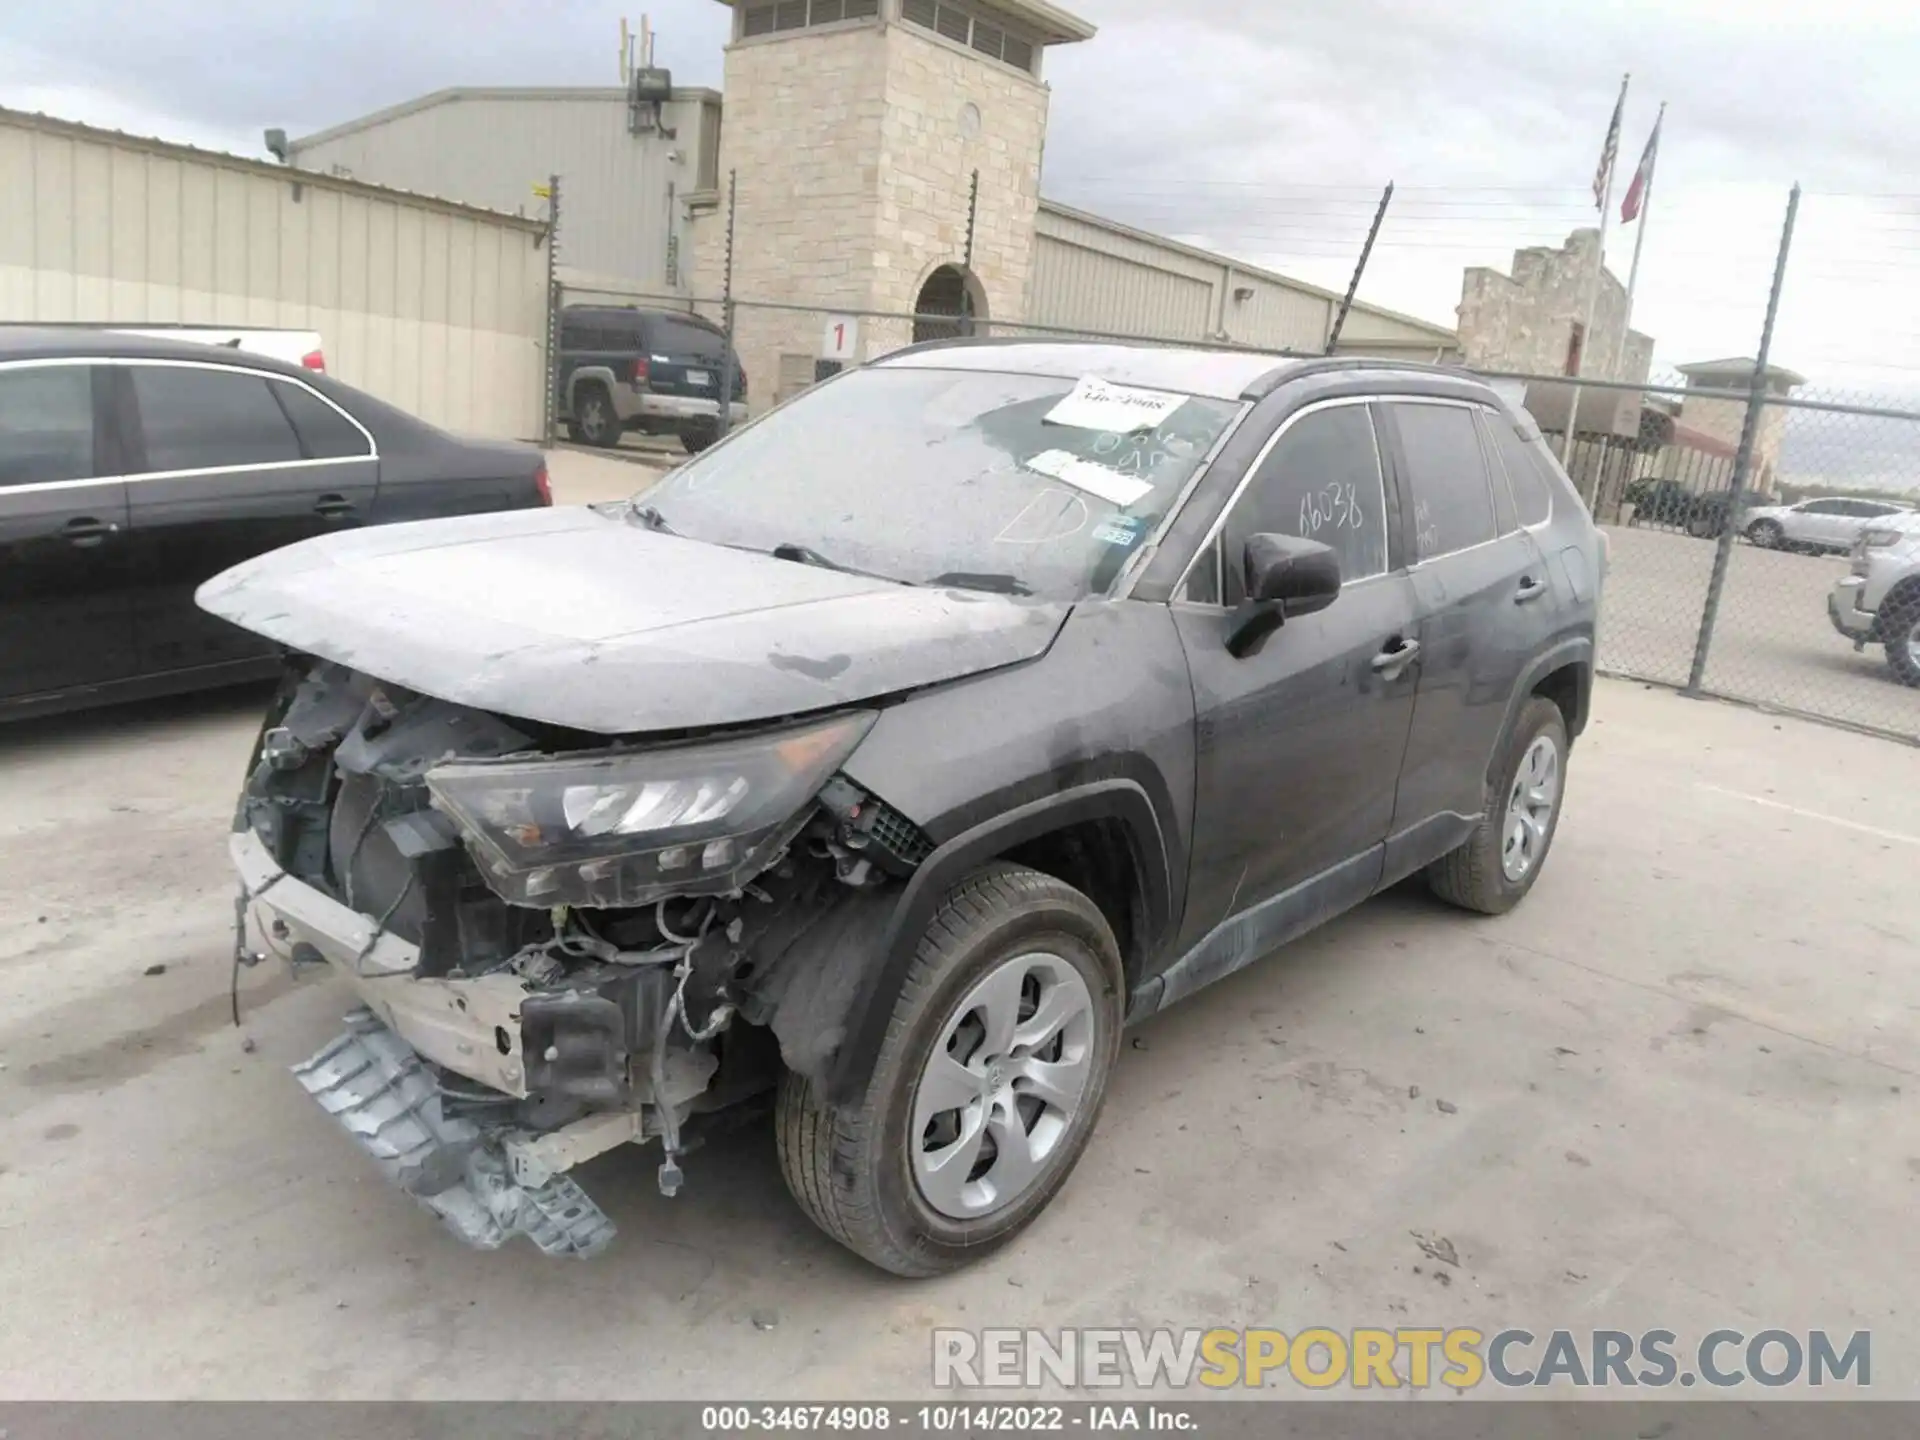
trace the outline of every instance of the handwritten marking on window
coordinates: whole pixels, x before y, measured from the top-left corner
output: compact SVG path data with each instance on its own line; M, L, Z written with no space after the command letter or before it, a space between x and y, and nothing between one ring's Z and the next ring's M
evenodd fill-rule
M1312 538L1325 529L1349 529L1358 531L1365 528L1367 518L1359 500L1355 484L1336 482L1302 495L1300 514L1300 533L1303 538Z

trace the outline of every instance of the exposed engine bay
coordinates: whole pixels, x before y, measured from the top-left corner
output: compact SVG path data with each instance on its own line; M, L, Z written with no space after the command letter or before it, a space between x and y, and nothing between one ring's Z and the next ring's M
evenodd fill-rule
M479 712L401 689L336 664L299 662L264 728L231 839L243 890L236 963L264 958L246 942L248 916L266 950L300 970L327 965L351 981L362 1003L343 1034L295 1073L394 1180L469 1242L489 1249L523 1233L550 1254L592 1255L612 1239L613 1225L565 1172L622 1142L660 1142L659 1188L671 1196L683 1186L682 1160L704 1120L768 1092L782 1067L817 1076L842 1040L848 1000L882 934L902 884L932 848L911 822L837 772L872 724L875 712L854 709L784 725L627 741Z

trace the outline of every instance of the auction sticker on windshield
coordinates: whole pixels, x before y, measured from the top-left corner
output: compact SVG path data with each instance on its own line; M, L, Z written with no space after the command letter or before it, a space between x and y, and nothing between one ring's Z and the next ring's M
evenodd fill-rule
M1148 483L1095 462L1076 457L1063 450L1049 450L1033 456L1024 462L1027 468L1059 480L1121 508L1129 506L1151 493L1154 487Z
M1119 386L1089 376L1081 378L1072 391L1058 402L1045 416L1046 423L1107 432L1126 433L1157 428L1188 400L1184 395Z

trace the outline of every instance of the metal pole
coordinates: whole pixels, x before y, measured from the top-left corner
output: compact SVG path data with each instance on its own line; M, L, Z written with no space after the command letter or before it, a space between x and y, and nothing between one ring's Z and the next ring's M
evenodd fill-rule
M543 445L550 448L557 444L560 376L559 351L562 299L557 275L561 186L560 176L550 175L547 189L548 219L546 247L547 327L545 365L545 391L542 420Z
M977 168L972 172L963 257L963 277L960 307L961 317L960 334L970 338L973 334L972 317L972 264L975 246L980 174Z
M1719 536L1686 694L1700 694L1736 534L1735 529L1764 409L1770 352L1801 193L1797 182L1790 192L1771 288L1728 497L1724 529Z
M719 389L719 412L717 418L717 433L722 436L729 434L734 386L734 367L738 363L735 347L736 312L733 296L733 282L737 188L737 170L729 172L726 226L725 234L722 295L724 350Z
M1614 367L1617 375L1623 368L1633 312L1644 242L1650 218L1650 207L1657 167L1658 146L1657 141L1666 106L1663 101L1659 108L1653 133L1655 138L1653 152L1650 156L1645 188L1640 197L1640 206L1637 218L1637 229L1626 294L1626 309Z
M1338 340L1353 302L1394 191L1394 184L1389 181L1384 190L1345 295L1328 334L1325 353L1332 356L1335 352Z
M1567 425L1561 452L1562 469L1567 469L1570 463L1571 449L1576 430L1581 390L1579 380L1593 345L1593 333L1599 297L1605 278L1604 251L1612 213L1613 182L1617 168L1617 132L1610 123L1610 143L1615 147L1612 157L1603 155L1605 170L1598 242L1581 347L1575 362ZM1616 121L1624 109L1624 102L1630 80L1628 75L1623 82L1615 113ZM1593 508L1595 497L1585 496L1589 509Z

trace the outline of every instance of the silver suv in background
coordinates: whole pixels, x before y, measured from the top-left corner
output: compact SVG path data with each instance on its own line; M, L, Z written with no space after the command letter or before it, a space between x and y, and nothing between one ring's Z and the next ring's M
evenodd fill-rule
M1741 531L1757 547L1815 553L1846 553L1866 531L1887 518L1909 513L1906 507L1897 504L1850 497L1815 498L1792 504L1750 506L1742 516Z
M1888 664L1902 684L1920 688L1920 512L1898 512L1874 521L1854 543L1850 573L1836 582L1829 596L1829 612L1834 625L1860 649L1873 642L1884 645Z

